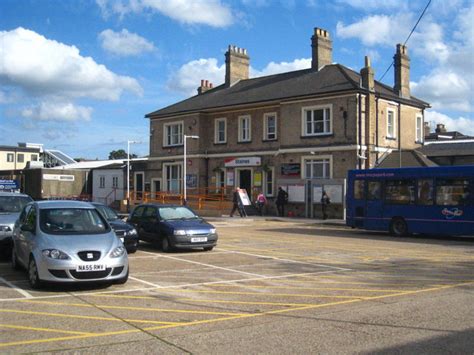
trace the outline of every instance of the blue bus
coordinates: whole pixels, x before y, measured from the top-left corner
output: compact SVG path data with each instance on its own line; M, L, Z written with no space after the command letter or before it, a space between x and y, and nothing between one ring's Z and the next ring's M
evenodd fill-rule
M347 202L346 224L354 228L381 231L388 231L395 236L404 236L412 233L454 235L474 235L474 166L450 166L444 167L404 168L359 170L351 170L348 174L346 202Z

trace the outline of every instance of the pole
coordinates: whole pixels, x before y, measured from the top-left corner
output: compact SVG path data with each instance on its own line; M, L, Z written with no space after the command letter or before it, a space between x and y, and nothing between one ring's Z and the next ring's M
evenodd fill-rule
M183 204L186 205L187 203L186 183L186 141L187 137L188 136L184 135L184 153L183 155L184 159L183 164L183 185L184 197Z
M130 212L130 188L129 184L130 178L130 152L129 154L130 148L130 141L127 141L127 196L126 194L127 200L127 212Z

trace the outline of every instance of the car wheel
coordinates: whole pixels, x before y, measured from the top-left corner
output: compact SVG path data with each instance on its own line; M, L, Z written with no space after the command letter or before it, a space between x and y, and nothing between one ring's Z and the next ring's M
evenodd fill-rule
M122 278L119 279L114 282L116 284L124 284L128 281L129 273L129 269L127 269L127 271L126 275Z
M136 252L138 248L136 247L131 247L127 249L127 253L130 254L132 254Z
M12 268L15 270L20 270L21 268L18 262L17 256L14 248L12 248L11 261Z
M42 285L42 283L39 277L38 272L37 265L33 257L31 257L28 268L28 275L29 281L31 288L36 289L40 288Z
M169 241L167 237L163 237L162 239L161 248L162 246L162 251L166 253L171 251L171 247Z
M390 226L390 233L394 236L399 237L406 236L408 233L408 228L406 223L404 219L402 218L394 218L391 223Z
M206 251L212 251L214 247L204 247L203 250Z

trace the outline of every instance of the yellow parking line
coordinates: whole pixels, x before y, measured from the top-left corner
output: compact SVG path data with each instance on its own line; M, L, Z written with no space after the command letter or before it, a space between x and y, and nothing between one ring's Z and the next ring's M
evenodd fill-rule
M372 289L350 288L341 288L319 287L315 288L305 287L283 286L277 286L255 285L246 285L248 284L242 285L230 284L228 285L217 284L213 285L208 285L208 287L228 287L251 288L275 289L282 289L305 290L315 290L322 291L326 290L333 291L352 291L375 292L381 292L385 293L390 292L399 292L404 290L382 289Z
M197 314L214 315L224 315L228 316L241 315L240 313L224 312L219 312L203 311L193 310L171 309L156 308L142 307L120 306L104 305L94 305L86 304L70 303L43 301L24 300L20 300L17 302L26 303L44 304L55 305L59 305L79 307L94 308L114 309L125 310L131 310L151 312L183 313Z
M28 330L46 332L51 332L60 333L71 334L86 335L90 335L95 333L86 332L62 330L49 328L45 328L33 327L16 325L6 324L0 324L0 327L7 328L24 330Z
M298 307L310 305L316 305L314 304L308 303L310 304L304 303L290 303L268 302L261 302L239 301L229 301L225 300L205 299L180 298L179 300L186 301L196 302L209 303L217 303L236 304L259 305L282 306Z
M322 280L284 280L285 283L306 284L345 284L352 285L350 284L357 285L370 285L375 286L380 285L380 282L355 282L330 280L326 281ZM391 286L398 286L403 287L416 286L418 285L412 284L401 284L397 283L395 284L391 284ZM433 285L431 286L435 286L437 285ZM429 286L431 285L426 285Z
M99 320L117 322L123 322L123 321L135 323L160 324L170 324L174 325L176 324L180 324L180 322L171 322L148 320L126 319L113 318L109 317L89 316L78 315L64 314L44 312L31 311L27 311L8 309L0 309L0 312L8 313L12 313L34 315L49 316L53 317L70 318L80 319Z

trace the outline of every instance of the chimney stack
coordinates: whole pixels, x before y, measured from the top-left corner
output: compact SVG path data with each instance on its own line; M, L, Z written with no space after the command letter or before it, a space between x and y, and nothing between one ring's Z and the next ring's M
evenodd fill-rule
M431 127L430 128L430 123L428 122L424 122L424 136L426 137L430 135Z
M439 134L440 133L446 133L447 131L447 130L444 124L437 124L436 127L435 132Z
M394 57L394 73L395 77L394 80L394 89L397 94L401 97L406 98L410 98L410 84L409 86L410 78L410 60L408 56L408 48L401 44L397 44L397 51Z
M314 34L311 38L312 44L312 69L317 71L323 66L332 64L332 41L330 38L329 32L323 29L315 27L314 30Z
M374 91L374 71L372 67L371 66L370 58L369 56L365 56L365 67L361 69L360 74L361 74L362 82L362 87L367 89L370 91Z
M250 59L247 53L247 50L239 47L229 45L228 50L225 54L226 69L225 82L226 86L231 86L240 80L245 80L249 78L249 63Z
M200 95L213 88L213 84L211 82L210 84L208 80L201 80L201 85L199 86L197 90L199 95Z

